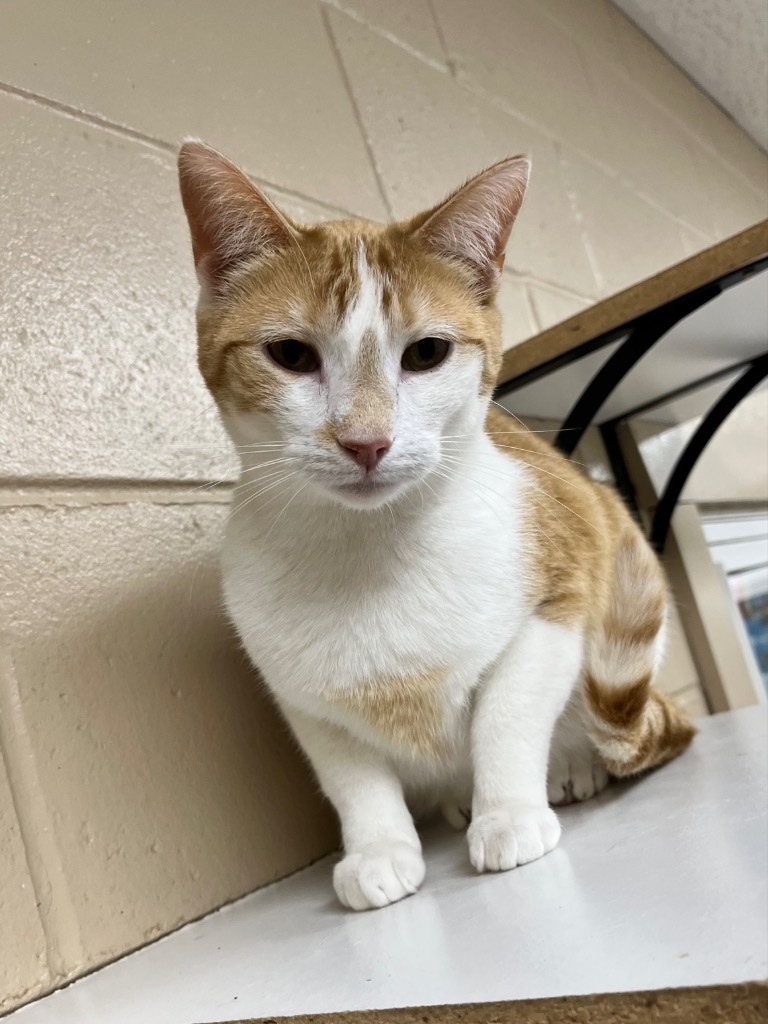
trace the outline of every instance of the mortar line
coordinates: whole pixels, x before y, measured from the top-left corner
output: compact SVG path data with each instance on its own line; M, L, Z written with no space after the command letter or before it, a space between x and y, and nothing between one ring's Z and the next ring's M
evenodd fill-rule
M25 88L6 83L0 83L0 91L54 110L72 118L135 140L168 153L176 154L176 147L170 143L127 126L119 124L99 115L81 109Z
M536 327L538 332L541 333L543 329L534 301L531 294L529 282L525 281L522 290L525 305L531 321Z
M0 93L5 93L55 111L79 122L85 123L141 143L176 158L179 146L108 119L24 88L0 82ZM352 217L359 216L355 212L256 175L249 173L249 177L261 187L274 190L289 198L318 205L332 214L342 213Z
M167 481L122 481L91 479L81 480L41 480L0 481L0 512L22 506L47 507L80 507L127 504L170 505L187 506L229 503L236 481L220 481L211 483L204 481L181 482Z
M568 175L563 173L568 169L567 156L564 157L561 144L555 144L555 155L558 162L558 169L564 180L564 188L567 201L578 229L579 234L596 287L597 294L602 296L606 293L605 280L591 242L588 229L585 223L578 196L569 183Z
M450 53L446 38L436 12L434 4L434 0L427 0L427 4L439 43L441 47L447 68L451 77L456 78L456 65Z
M549 127L533 119L505 98L486 89L461 68L457 68L456 82L466 92L482 99L508 116L518 120L554 144L564 146L576 153L586 163L619 182L630 191L641 198L656 210L677 223L705 234L702 230L660 204L625 177L620 170L596 157L587 149L583 149L578 143L564 139ZM671 109L661 106L657 101L656 106L668 115L725 169L739 176L742 184L754 194L760 193L747 176L735 165L725 161L715 147L694 133L689 124L680 119Z
M321 0L321 2L356 22L372 33L403 50L411 56L444 75L449 69L447 60L441 63L388 30L367 20L364 16L353 10L346 8L343 4L343 0Z
M552 142L564 145L575 153L584 161L615 180L658 212L678 225L705 235L713 244L715 240L700 228L667 209L611 166L594 157L574 143L565 141L545 126L527 116L523 111L509 104L507 100L485 89L469 76L456 74L456 68L452 65L448 68L455 82L462 90L482 99L506 115L520 121ZM73 119L133 140L172 156L176 157L178 146L51 98L20 87L0 82L0 91L56 111ZM347 92L374 172L378 190L390 217L393 213L380 176L345 69L326 17L327 2L320 11ZM261 187L274 190L294 200L314 203L333 216L341 213L351 217L360 216L356 212L249 173L252 180ZM735 173L753 194L759 194L751 181L738 167L724 160L712 145L692 132L690 126L679 120L673 110L661 107L674 119L724 168ZM346 17L353 17L334 4L329 5Z
M559 294L566 298L576 299L586 303L593 303L600 300L594 295L591 296L582 292L578 292L567 286L556 284L528 272L520 272L505 268L503 272L504 276L518 283L536 287Z
M130 490L150 488L164 489L170 491L182 491L200 486L207 486L223 488L232 486L236 480L213 480L203 477L198 479L182 480L175 478L89 477L51 477L39 476L32 479L25 477L10 477L0 478L0 490L13 488L24 489L61 489L106 488Z
M0 636L0 746L34 893L45 944L46 962L50 983L60 981L82 966L84 955L77 916L55 836L52 817L49 811L38 773L35 753L28 733L8 634L3 632Z
M375 158L365 127L363 119L338 47L331 26L326 5L321 4L319 10L320 15L346 91L372 168L380 196L389 219L394 221L394 215L388 197L384 188L382 177Z

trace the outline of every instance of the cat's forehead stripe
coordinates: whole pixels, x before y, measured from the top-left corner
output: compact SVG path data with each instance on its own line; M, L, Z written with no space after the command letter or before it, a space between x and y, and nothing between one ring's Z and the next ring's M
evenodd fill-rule
M382 341L385 335L385 325L383 311L383 285L382 278L369 263L362 238L357 242L356 257L357 291L351 297L342 324L342 332L353 345L359 346L364 336L372 334L377 340Z

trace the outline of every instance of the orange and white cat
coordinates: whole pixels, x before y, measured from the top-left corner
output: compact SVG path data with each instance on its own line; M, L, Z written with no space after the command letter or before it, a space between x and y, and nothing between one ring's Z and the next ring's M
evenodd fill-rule
M222 554L225 601L246 650L272 692L340 817L345 852L333 875L338 899L355 910L384 906L417 891L426 874L412 810L439 805L453 825L468 827L469 858L478 871L507 870L540 857L557 844L561 829L551 803L590 797L613 775L631 774L668 760L686 747L694 732L679 710L651 685L662 651L667 592L659 563L612 490L591 481L542 441L490 405L501 357L500 318L494 302L507 241L526 188L529 164L520 156L498 162L430 211L389 226L355 219L305 227L283 214L235 166L199 141L188 141L179 152L180 182L201 289L198 311L199 365L243 464Z

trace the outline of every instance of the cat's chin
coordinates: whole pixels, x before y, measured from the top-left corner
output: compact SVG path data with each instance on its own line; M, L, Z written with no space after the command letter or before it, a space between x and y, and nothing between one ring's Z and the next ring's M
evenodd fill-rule
M407 487L406 482L392 482L388 483L364 480L353 484L334 485L326 488L326 492L337 502L347 507L363 510L374 510L390 503L401 495Z

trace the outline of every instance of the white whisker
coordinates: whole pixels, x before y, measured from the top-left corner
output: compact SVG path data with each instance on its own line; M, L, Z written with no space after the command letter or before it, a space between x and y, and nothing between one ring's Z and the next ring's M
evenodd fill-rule
M532 455L555 459L559 461L566 461L584 468L588 468L582 463L578 462L574 459L568 458L557 452L543 452L533 449L528 449L523 447L503 444L493 441L495 447L506 450L524 452ZM448 444L447 449L454 451L460 451L461 447L453 447Z
M260 488L263 484L276 478L283 476L283 469L276 469L258 479L254 479L246 482L238 487L238 491L245 495L251 494Z
M555 497L539 485L538 490L548 498L558 504L570 513L583 521L598 533L598 529L590 522L569 506ZM563 482L567 484L570 483L562 477L536 466L537 470ZM456 462L462 462L449 455L443 455L444 459ZM485 472L489 471L486 466L475 467Z
M295 462L299 461L298 457L292 456L270 460L264 463L259 463L245 468L241 470L241 478L246 474L254 473L272 466Z
M299 487L289 499L278 514L269 529L261 546L265 546L271 533L278 521L286 511L292 502L310 482L308 479L306 482Z
M261 442L248 445L222 444L213 445L198 445L162 446L163 450L172 451L185 451L189 452L212 451L238 452L256 450L266 450L285 447L285 444L278 442Z
M281 477L256 492L237 505L237 507L232 510L231 515L234 516L254 500L267 491L272 489L291 477L296 475L300 472L298 470Z
M475 491L475 496L485 504L495 515L502 527L506 526L499 513L484 496L476 492ZM449 473L442 473L436 470L435 469L435 474L450 483L458 478L458 474L455 472L451 474ZM475 483L479 483L479 481L472 481ZM493 493L492 489L488 488Z
M567 505L542 488L539 489L552 501L554 501L570 513L582 521L597 533L601 532L593 524Z

